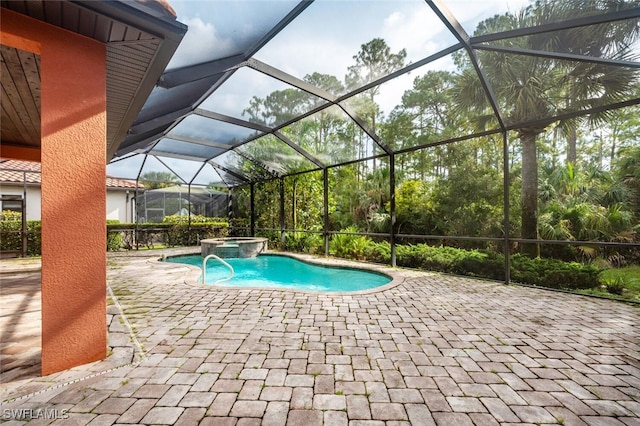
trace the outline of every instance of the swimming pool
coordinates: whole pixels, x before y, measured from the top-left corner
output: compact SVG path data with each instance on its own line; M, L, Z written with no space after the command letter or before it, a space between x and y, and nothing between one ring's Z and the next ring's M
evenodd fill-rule
M392 278L381 273L350 268L341 268L316 265L298 260L288 256L274 255L261 255L251 258L237 258L223 259L234 267L235 275L231 280L216 284L220 286L284 288L302 290L334 292L347 292L371 289L390 283ZM226 278L229 274L229 269L214 259L207 261L206 284L210 285L221 279ZM201 267L203 259L201 255L186 255L166 258L167 262L181 263Z

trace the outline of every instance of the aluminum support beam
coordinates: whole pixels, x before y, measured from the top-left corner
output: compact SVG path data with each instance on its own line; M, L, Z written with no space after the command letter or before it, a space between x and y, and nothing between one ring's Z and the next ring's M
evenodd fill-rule
M285 194L284 185L284 179L280 177L279 181L280 209L279 215L280 229L280 240L283 249L286 243L285 228L285 205L284 198Z
M395 194L395 188L396 184L395 180L395 154L392 153L389 157L389 168L390 172L389 177L390 201L390 235L391 257L390 261L392 267L397 267L396 250L396 239L395 235L396 215L396 207L395 203L396 199Z
M251 237L255 237L255 183L251 182L253 183L250 183L250 235Z
M507 132L503 132L503 199L503 210L504 244L504 262L505 272L504 279L506 284L510 284L510 260L511 256L510 243L510 198L509 159L508 139Z
M324 244L324 250L325 256L329 256L329 190L328 169L324 167L323 172L323 216L324 230L323 234Z

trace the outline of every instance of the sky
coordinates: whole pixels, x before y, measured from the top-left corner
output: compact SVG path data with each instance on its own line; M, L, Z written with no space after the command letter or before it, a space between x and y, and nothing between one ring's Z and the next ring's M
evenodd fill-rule
M416 62L455 43L455 39L427 4L422 0L316 0L291 23L256 54L255 58L299 78L315 72L333 75L343 81L349 66L354 64L353 56L357 54L361 45L375 38L383 38L395 54L404 48L407 53L407 63ZM172 4L180 21L188 25L189 30L169 66L171 68L199 62L202 58L217 59L242 52L291 10L298 2L279 0L172 0ZM471 35L478 22L496 14L516 11L528 4L528 0L445 0L444 4ZM240 111L246 107L246 100L256 93L267 93L282 88L272 81L256 78L236 85L244 88L244 93L236 92L238 100L243 99L243 105L230 106ZM386 114L398 103L404 90L411 86L414 76L383 89L378 100ZM437 65L442 69L455 70L450 60Z
M343 81L361 46L375 38L383 38L394 54L405 48L408 63L416 62L454 44L456 40L424 0L316 0L253 57L301 79L314 71L332 75ZM170 0L180 22L188 25L188 30L168 67L170 69L235 55L246 51L299 3L291 0ZM282 83L249 69L247 72L236 72L204 105L217 105L220 112L240 118L253 94L265 97L267 93L284 88ZM443 0L444 4L468 33L472 34L478 22L494 15L517 11L528 4L529 0ZM376 99L385 116L400 102L405 90L410 89L415 78L432 69L455 70L451 57L446 57L385 84ZM136 159L110 165L107 170L110 175L126 178L136 178L141 161ZM168 158L163 161L179 174L191 177L193 164Z

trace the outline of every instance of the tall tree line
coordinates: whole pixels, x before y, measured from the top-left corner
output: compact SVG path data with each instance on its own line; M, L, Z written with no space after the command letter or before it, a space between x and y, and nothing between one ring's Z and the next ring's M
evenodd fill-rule
M508 134L511 235L527 239L563 239L637 242L640 218L640 112L637 106L580 116L569 114L640 96L637 69L598 62L576 61L533 55L526 53L545 51L617 61L637 61L631 48L640 34L638 19L509 38L495 42L500 48L519 49L520 53L506 53L498 49L455 53L456 71L428 71L414 79L412 87L403 94L400 104L385 117L376 101L379 86L360 93L346 105L390 148L403 153L396 156L397 232L404 233L497 237L503 235L503 184L502 137L488 136L439 145L440 141L499 127L493 108L474 67L473 58L487 76L505 125L517 124ZM388 231L389 168L385 157L330 169L330 217L334 230L352 226L369 231ZM332 107L282 129L283 134L327 164L352 161L377 154L374 142L339 108ZM474 36L553 23L579 16L615 12L633 5L622 1L574 0L561 2L537 1L518 13L499 15L479 23ZM405 66L405 51L392 52L384 40L376 39L362 45L344 79L316 73L305 76L306 81L332 93L345 93ZM319 100L296 88L272 93L264 99L254 98L245 112L250 120L269 125L285 122L296 114L317 107ZM295 181L292 203L301 196L321 197L320 187L305 183L305 175L298 175ZM531 257L540 256L540 244L522 244L518 249ZM293 163L286 167L290 172L298 166Z

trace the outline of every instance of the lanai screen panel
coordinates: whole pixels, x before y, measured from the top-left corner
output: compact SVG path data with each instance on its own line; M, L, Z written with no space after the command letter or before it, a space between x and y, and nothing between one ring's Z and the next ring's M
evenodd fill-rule
M320 167L280 139L272 135L265 135L265 136L243 145L238 148L239 151L253 158L257 158L268 170L277 175L283 175L311 170Z
M189 108L201 98L202 93L210 89L224 74L218 73L211 76L182 84L177 86L167 87L156 86L153 90L136 120L134 124L134 128L139 124L144 123L156 117L160 117L185 108Z
M171 1L172 6L177 10L180 20L189 26L189 30L167 68L174 69L232 56L243 54L250 50L281 20L299 3L291 0L226 2L216 4L210 2L185 0L187 1ZM188 7L189 15L185 17L181 13L184 7ZM224 14L218 9L224 8Z
M210 158L222 152L220 148L186 142L168 138L164 138L157 143L151 152L160 155L165 154L168 156L180 156L189 157L195 159L203 159Z
M174 6L180 19L191 27L182 45L144 107L117 155L121 157L135 152L209 161L225 173L232 186L365 159L363 170L374 171L385 155L526 126L546 126L586 114L638 103L638 94L614 87L622 79L637 85L640 6L637 1L609 3L587 2L579 9L573 0L549 2L542 13L528 0L448 1L318 1L310 2L283 1L212 3L178 0ZM513 97L526 97L528 88L541 90L544 95L532 108L520 106ZM455 84L441 83L451 76L455 77Z
M455 38L427 4L421 0L371 2L349 1L315 1L280 33L256 54L256 58L301 79L308 79L336 96L342 95L400 69L405 65L416 62L457 42ZM389 50L389 60L385 63L374 63L376 49L384 44ZM359 61L354 57L362 53Z
M276 127L327 102L323 99L264 74L251 68L243 67L235 72L224 84L204 101L199 107L208 110L272 128Z
M282 134L326 165L333 165L345 162L369 158L382 153L382 151L375 141L339 107L334 105L309 116L282 129Z
M110 162L106 167L106 173L108 176L132 180L136 180L138 178L145 156L144 154L130 154L130 155L121 157L115 161Z
M253 129L213 119L197 114L192 114L187 117L171 131L171 134L182 137L191 139L192 142L198 142L204 145L209 145L224 148L230 148L239 144L249 138L254 137L260 133Z
M266 169L266 168L257 162L246 156L241 155L233 151L228 151L212 159L210 163L222 168L228 173L236 175L238 178L246 180L245 182L256 180L268 179L275 176Z

